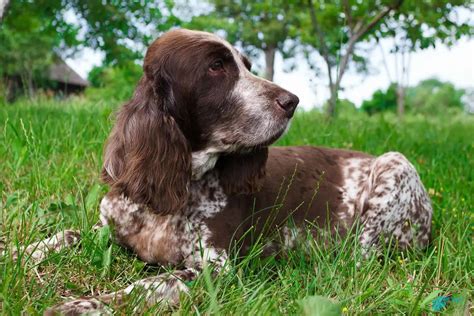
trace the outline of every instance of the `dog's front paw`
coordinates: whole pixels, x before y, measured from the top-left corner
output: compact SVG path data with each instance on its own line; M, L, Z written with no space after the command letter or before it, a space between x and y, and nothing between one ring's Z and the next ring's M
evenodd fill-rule
M56 305L46 310L44 313L45 316L62 315L72 316L81 315L112 315L113 311L106 305L98 300L94 298L81 298L64 303Z
M20 248L22 249L12 251L12 259L17 262L21 255L34 264L37 264L44 260L50 253L58 252L65 248L67 248L77 244L80 239L80 232L73 230L66 230L53 235L53 236L30 245L25 248Z

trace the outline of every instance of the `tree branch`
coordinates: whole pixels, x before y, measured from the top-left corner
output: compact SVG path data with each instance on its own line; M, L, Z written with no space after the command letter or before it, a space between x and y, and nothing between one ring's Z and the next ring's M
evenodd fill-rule
M315 12L312 0L308 0L308 5L309 7L311 20L314 31L317 35L319 40L322 52L322 55L326 63L327 68L328 72L330 88L332 88L333 82L331 70L332 66L330 60L329 54L329 50L324 40L324 35L319 25Z
M351 9L350 5L349 0L343 0L342 3L343 8L348 24L348 25L351 32L352 34L353 32L354 23L353 18L351 13Z
M397 0L394 5L385 7L377 14L365 25L359 24L354 28L354 32L349 39L346 51L341 61L338 74L337 73L336 85L337 89L339 87L341 80L346 70L346 68L350 58L352 55L355 45L360 38L368 32L379 22L393 10L395 10L399 8L403 2L403 0ZM362 25L359 28L358 25Z
M356 37L356 41L362 36L368 32L371 29L381 20L393 10L393 8L391 7L386 7L381 11L367 24L361 27L354 35Z

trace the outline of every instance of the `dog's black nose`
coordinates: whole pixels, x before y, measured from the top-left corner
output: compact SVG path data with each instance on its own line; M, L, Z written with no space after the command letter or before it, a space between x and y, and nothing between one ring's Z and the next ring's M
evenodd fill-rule
M297 106L299 102L299 98L295 95L289 92L285 91L285 92L280 94L276 99L276 102L280 108L281 108L285 111L287 116L290 118L292 117Z

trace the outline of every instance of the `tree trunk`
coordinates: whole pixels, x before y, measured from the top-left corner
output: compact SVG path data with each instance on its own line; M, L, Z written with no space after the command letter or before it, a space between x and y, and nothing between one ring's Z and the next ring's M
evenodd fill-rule
M404 116L405 108L405 88L403 85L403 84L398 83L397 86L397 91L396 95L397 99L397 113L400 118Z
M351 9L349 5L349 1L344 1L343 4L345 13L348 19L349 27L350 31L345 54L343 54L340 62L339 63L339 70L337 73L334 84L331 75L332 68L329 57L330 55L329 49L324 40L325 35L319 24L312 0L308 0L309 11L314 32L319 39L320 47L322 51L322 55L326 62L329 76L331 97L329 101L328 112L329 116L334 116L335 113L339 87L340 87L342 78L346 70L348 64L353 54L355 44L378 23L382 20L393 10L397 10L403 2L403 0L399 0L393 5L382 8L372 19L365 24L363 20L361 20L354 24L353 18L351 15Z
M330 83L330 99L328 100L327 115L330 117L334 117L336 113L336 106L338 98L338 86L337 88L335 84Z
M272 46L268 46L264 51L265 57L265 71L264 76L267 80L272 81L273 81L274 73L274 65L276 50L276 48Z
M24 94L30 99L33 97L34 93L33 84L33 80L31 71L27 70L26 70L20 75L21 81L21 82Z

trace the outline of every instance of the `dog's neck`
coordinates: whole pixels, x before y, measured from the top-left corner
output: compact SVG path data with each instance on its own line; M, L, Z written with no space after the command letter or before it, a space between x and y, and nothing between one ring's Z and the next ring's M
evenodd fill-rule
M198 151L192 153L192 180L198 180L209 170L213 169L219 157L219 153L216 149L211 147L204 150Z

